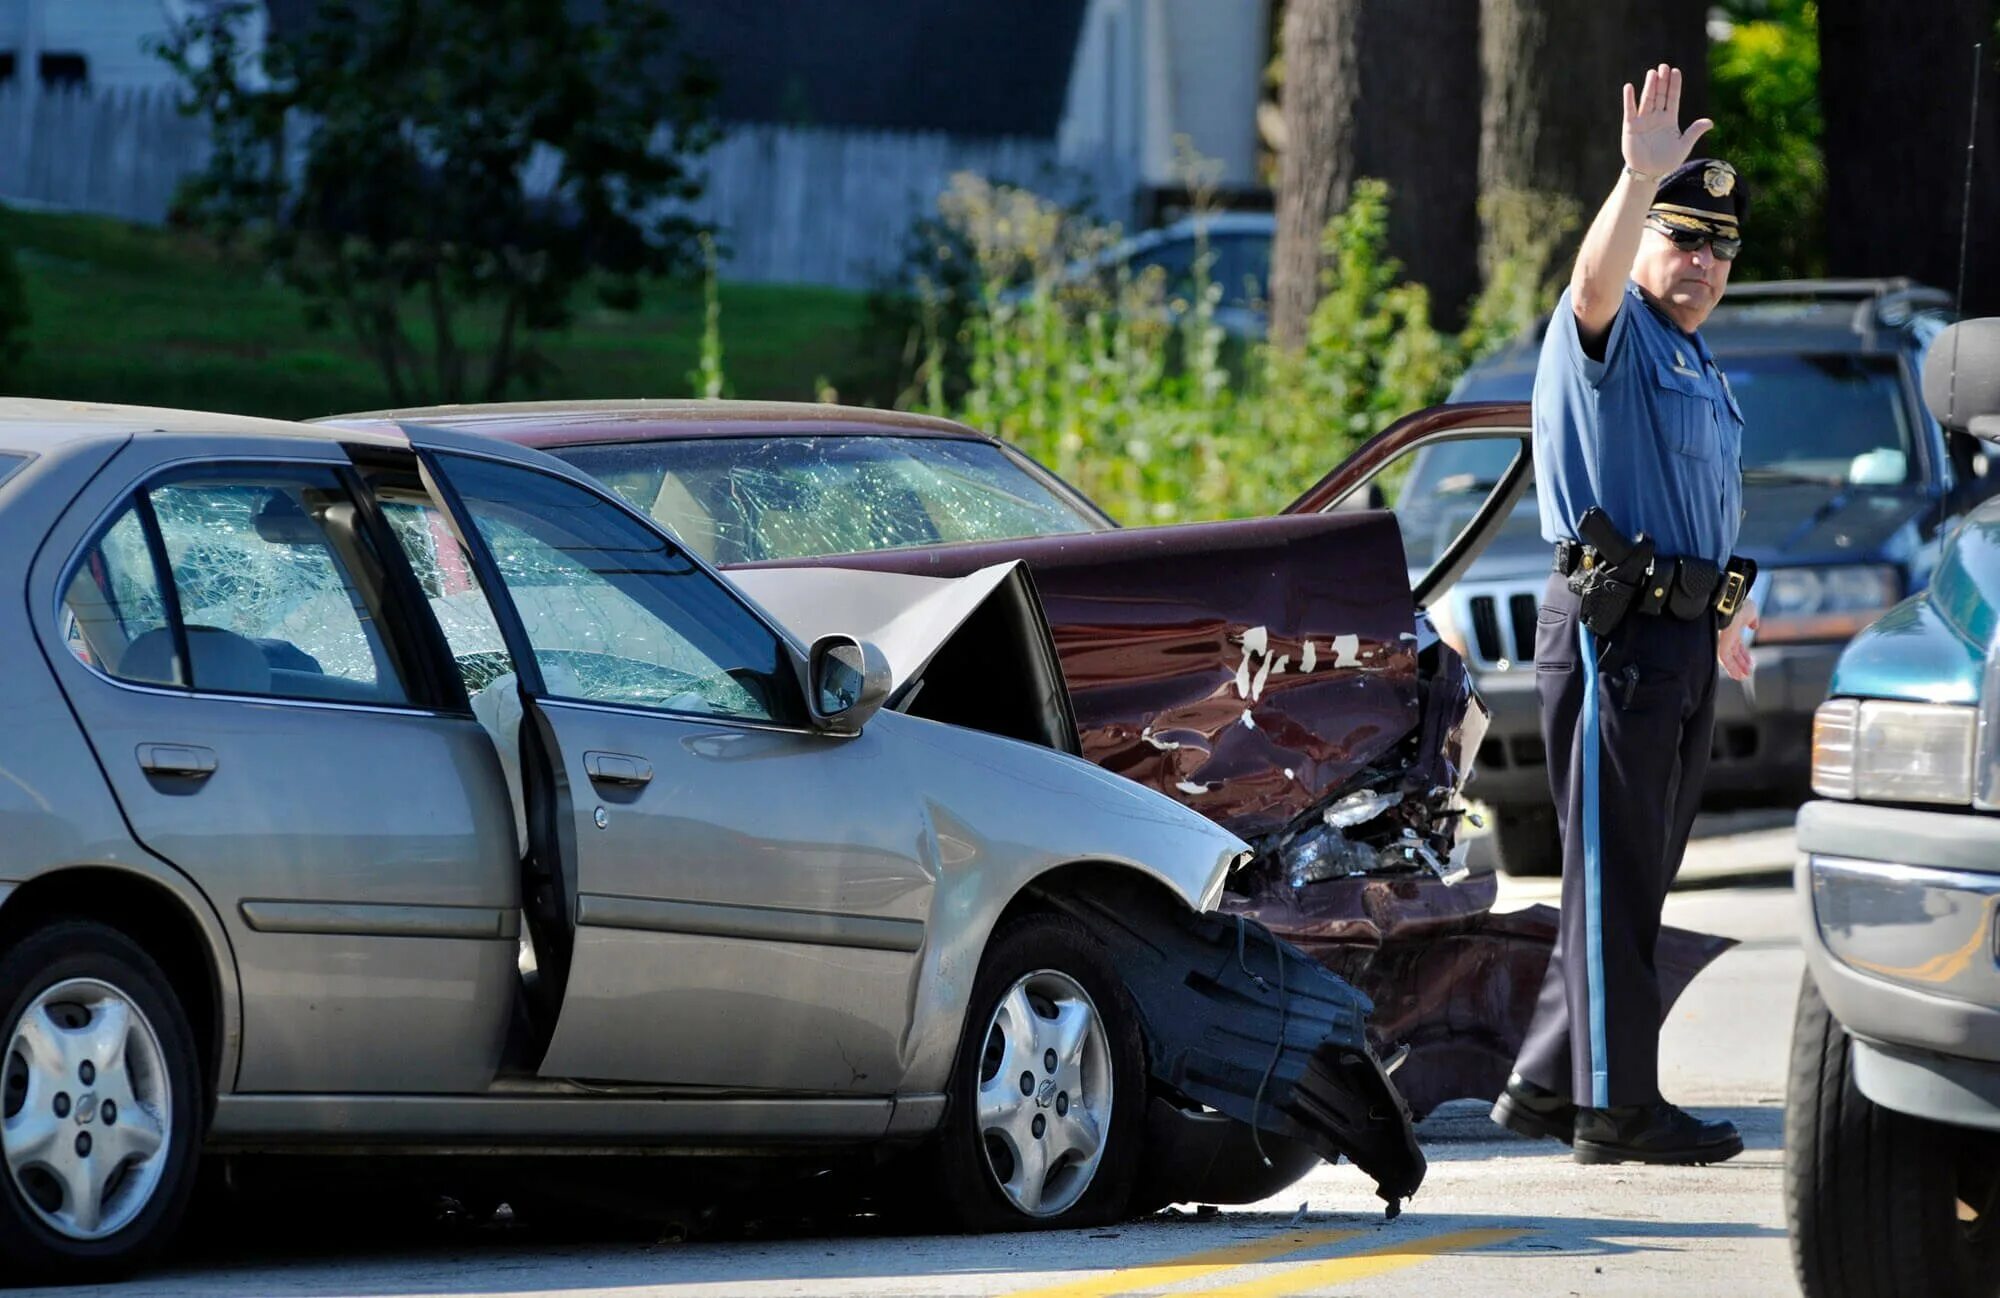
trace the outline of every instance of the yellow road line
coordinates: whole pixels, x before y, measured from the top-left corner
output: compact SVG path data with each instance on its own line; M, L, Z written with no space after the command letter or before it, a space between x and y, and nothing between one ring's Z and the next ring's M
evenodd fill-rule
M1482 1248L1501 1243L1527 1233L1520 1229L1480 1228L1415 1239L1350 1255L1289 1266L1276 1274L1218 1289L1188 1295L1184 1298L1273 1298L1365 1278L1408 1267L1447 1252Z
M1079 1281L1042 1288L1008 1292L1003 1298L1097 1298L1147 1289L1157 1289L1199 1279L1225 1270L1266 1261L1309 1248L1339 1244L1363 1232L1353 1229L1329 1229L1313 1231L1296 1231L1169 1259L1162 1262L1113 1270Z

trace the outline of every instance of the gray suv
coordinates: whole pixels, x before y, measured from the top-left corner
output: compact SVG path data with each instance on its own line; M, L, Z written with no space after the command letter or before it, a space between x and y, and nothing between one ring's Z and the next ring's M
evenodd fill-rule
M1747 686L1721 679L1707 793L1735 798L1796 800L1807 784L1811 719L1846 640L1903 597L1925 586L1950 528L2000 484L1974 438L1942 429L1920 400L1919 377L1926 348L1950 320L1949 295L1902 280L1776 282L1733 286L1702 332L1724 369L1746 420L1743 449L1745 519L1739 549L1759 562L1762 623L1753 651L1757 672ZM1494 715L1469 792L1492 809L1501 864L1513 873L1554 873L1561 863L1536 699L1533 651L1536 611L1551 562L1531 491L1463 580L1430 612L1443 635L1463 652ZM1462 441L1428 448L1417 457L1398 504L1411 565L1421 567L1459 528L1507 466L1511 447ZM1452 395L1456 402L1527 400L1541 341L1539 329L1468 372Z

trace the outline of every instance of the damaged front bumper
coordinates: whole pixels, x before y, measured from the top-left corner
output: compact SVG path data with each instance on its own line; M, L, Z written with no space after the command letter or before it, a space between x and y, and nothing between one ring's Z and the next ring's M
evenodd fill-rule
M1256 855L1232 875L1221 903L1225 912L1255 920L1358 988L1376 1007L1368 1029L1379 1053L1399 1058L1395 1085L1418 1120L1450 1099L1497 1097L1526 1038L1557 937L1557 911L1544 905L1496 915L1497 880L1490 874L1468 874L1459 828L1466 811L1462 794L1490 717L1460 657L1420 622L1421 725L1402 744L1283 831L1255 841ZM1693 977L1734 943L1725 939L1664 926L1655 946L1663 1019Z
M1050 899L1085 923L1106 944L1130 991L1143 1026L1155 1086L1192 1105L1205 1106L1281 1143L1304 1146L1330 1162L1345 1157L1374 1179L1393 1216L1422 1183L1427 1165L1413 1132L1411 1114L1370 1043L1366 1024L1373 1005L1356 988L1251 918L1174 910L1134 888Z

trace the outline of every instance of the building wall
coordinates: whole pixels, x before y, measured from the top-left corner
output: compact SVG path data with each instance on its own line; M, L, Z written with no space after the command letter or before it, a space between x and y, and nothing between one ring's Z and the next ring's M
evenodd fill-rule
M34 74L39 54L81 54L86 60L88 88L94 91L130 91L172 87L173 71L148 48L149 41L165 37L171 25L202 9L204 0L0 0L0 52L12 51L16 57L16 82ZM252 51L262 47L266 23L261 11L252 15L243 32L245 48Z
M1148 186L1169 187L1183 183L1175 139L1185 136L1195 152L1215 165L1214 181L1229 188L1255 185L1257 145L1255 118L1260 81L1266 61L1269 0L1091 0L1078 43L1057 144L1065 164L1094 171L1114 159Z
M725 279L813 283L862 289L897 269L912 222L936 212L938 198L960 171L1023 183L1058 201L1077 202L1089 197L1085 180L1059 167L1049 140L954 137L940 133L818 130L771 126L729 128L721 144L701 162L707 188L686 212L718 229ZM0 202L104 214L144 223L163 222L180 181L204 165L210 149L205 123L179 113L171 89L41 92L17 84L0 91ZM560 159L546 154L530 168L530 188L552 184ZM1123 193L1133 189L1130 176L1112 182Z

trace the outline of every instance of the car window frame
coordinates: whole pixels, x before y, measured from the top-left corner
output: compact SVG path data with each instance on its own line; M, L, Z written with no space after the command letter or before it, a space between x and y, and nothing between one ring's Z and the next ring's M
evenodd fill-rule
M151 466L141 476L119 488L108 504L97 512L58 571L53 590L53 621L46 630L61 642L61 622L69 589L90 553L129 507L137 516L146 540L151 576L156 583L179 662L189 664L185 617L150 491L195 476L232 471L298 473L316 470L335 479L356 508L383 579L382 608L370 610L391 654L404 673L402 701L333 699L276 693L247 693L199 687L191 679L185 684L138 681L117 676L65 649L62 656L103 682L123 690L178 697L406 715L470 715L469 704L454 706L435 690L436 673L425 646L406 638L409 629L396 570L404 565L401 552L382 549L383 521L349 464L321 457L265 455L186 456ZM353 577L336 551L333 556L345 579Z
M0 486L4 486L12 478L36 459L37 455L33 452L9 450L0 450Z
M560 472L513 457L464 447L413 446L422 481L463 546L493 614L522 690L537 700L611 713L790 734L822 734L810 721L805 675L808 647L776 619L768 615L712 565L623 498L565 463ZM511 590L478 529L477 522L441 460L451 457L479 460L555 480L611 505L635 524L656 535L709 580L751 620L773 638L782 658L792 669L787 681L796 701L798 722L719 713L677 710L656 705L579 698L550 691ZM435 625L435 618L426 605L423 615Z

